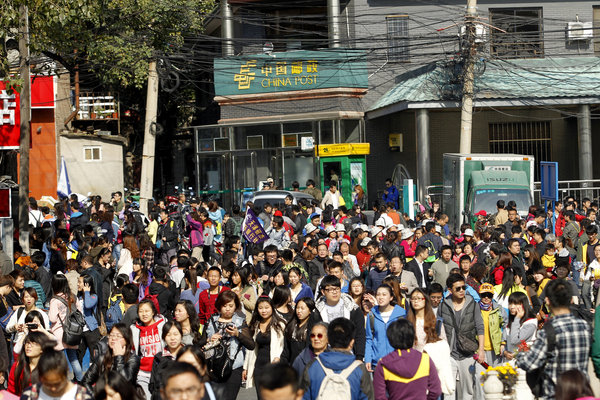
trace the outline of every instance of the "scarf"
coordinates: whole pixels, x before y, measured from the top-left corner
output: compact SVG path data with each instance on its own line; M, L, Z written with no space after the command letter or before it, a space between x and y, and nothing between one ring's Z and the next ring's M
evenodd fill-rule
M493 305L492 303L486 304L484 302L480 300L479 303L480 309L484 311L489 311L491 310Z

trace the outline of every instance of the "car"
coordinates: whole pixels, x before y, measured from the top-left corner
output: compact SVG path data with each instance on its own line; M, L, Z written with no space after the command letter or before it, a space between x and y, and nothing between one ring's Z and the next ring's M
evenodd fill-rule
M256 206L263 207L265 203L269 203L274 206L280 204L284 204L284 200L286 196L291 195L293 198L293 204L298 204L298 200L303 199L310 201L315 198L307 193L301 192L282 190L264 190L260 191L254 192L250 199L254 204Z

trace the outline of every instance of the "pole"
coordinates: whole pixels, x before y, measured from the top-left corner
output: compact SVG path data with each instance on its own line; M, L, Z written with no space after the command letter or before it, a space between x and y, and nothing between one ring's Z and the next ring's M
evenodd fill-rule
M141 177L140 186L140 211L147 216L148 212L148 201L152 199L153 195L154 162L155 160L155 141L158 99L158 77L156 67L156 61L152 60L149 64L146 110L144 136Z
M461 111L460 144L460 153L466 154L471 152L472 123L473 113L474 77L474 68L476 52L476 42L475 44L476 26L475 22L477 4L477 0L467 0L467 10L465 18L465 23L467 36L466 43L466 49L467 53L465 59L463 89Z
M579 106L578 121L578 136L579 158L579 179L589 181L593 179L593 164L592 139L590 105L588 104L582 104ZM592 193L588 190L582 192L582 196L587 197L591 197ZM589 182L584 182L583 187L589 187Z
M26 5L21 5L19 11L20 15L19 20L20 29L19 40L20 66L19 71L23 84L20 95L20 147L19 151L20 155L19 168L19 242L24 252L29 253L29 226L28 222L29 208L29 159L30 137L30 120L31 116L30 97L30 79L29 52L28 43L29 39L28 24L28 9Z
M340 4L339 0L327 0L328 28L329 34L330 48L338 48L341 46L340 39Z
M416 112L417 149L417 169L418 187L417 200L421 202L425 201L427 193L427 187L431 185L430 156L430 131L429 114L427 109L418 109Z
M230 5L228 0L222 0L221 3L222 25L221 27L222 35L222 52L223 56L233 56L234 54L233 37L234 33L233 22L233 13Z

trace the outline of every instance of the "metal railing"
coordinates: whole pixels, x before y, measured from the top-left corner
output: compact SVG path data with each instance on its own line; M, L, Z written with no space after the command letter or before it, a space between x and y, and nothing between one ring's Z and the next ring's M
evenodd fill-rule
M558 181L558 196L561 201L570 196L580 200L586 197L596 201L600 196L600 179L594 180L580 180ZM542 204L541 197L541 182L534 182L534 200L536 204Z

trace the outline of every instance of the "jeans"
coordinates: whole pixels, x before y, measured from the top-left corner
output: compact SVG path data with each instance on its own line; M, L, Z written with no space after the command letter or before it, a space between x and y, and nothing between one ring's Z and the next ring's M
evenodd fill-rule
M79 382L83 379L83 373L81 364L78 358L78 349L65 349L66 356L73 371L74 376L76 381Z

